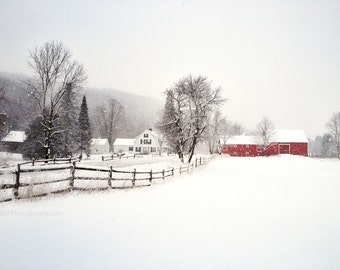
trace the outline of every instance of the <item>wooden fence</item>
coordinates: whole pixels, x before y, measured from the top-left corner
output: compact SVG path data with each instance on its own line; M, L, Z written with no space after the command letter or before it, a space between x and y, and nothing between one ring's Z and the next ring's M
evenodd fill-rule
M30 198L44 196L55 193L68 192L74 190L79 190L83 191L90 190L99 190L119 188L132 188L138 186L149 186L155 181L161 181L169 177L191 172L197 167L206 163L209 158L204 158L200 157L195 159L193 163L185 165L175 168L176 167L154 171L138 171L135 169L131 171L116 170L111 167L109 168L82 166L74 160L70 159L55 159L46 164L45 160L41 161L33 161L17 164L16 170L0 170L0 202L9 201L15 199ZM36 164L41 162L44 162L40 167Z

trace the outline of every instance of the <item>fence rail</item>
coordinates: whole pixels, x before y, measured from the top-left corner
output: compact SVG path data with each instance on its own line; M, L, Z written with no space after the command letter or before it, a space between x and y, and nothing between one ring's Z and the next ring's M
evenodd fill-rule
M78 159L54 159L50 161L51 166L36 166L40 161L28 162L17 164L17 167L13 170L0 171L0 202L9 201L15 199L32 198L55 193L68 192L74 190L94 190L130 188L141 186L150 186L154 181L161 180L178 175L192 172L194 168L204 164L211 158L204 158L200 157L195 159L193 163L174 168L176 167L155 171L138 171L135 169L131 171L127 170L116 170L111 167L107 168L95 167L85 167L77 164ZM67 165L62 165L65 161ZM31 167L27 167L30 163Z

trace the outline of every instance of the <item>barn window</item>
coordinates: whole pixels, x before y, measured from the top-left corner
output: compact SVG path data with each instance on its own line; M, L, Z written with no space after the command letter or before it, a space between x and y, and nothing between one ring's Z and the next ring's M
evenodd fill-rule
M136 147L135 150L135 152L141 152L141 147Z
M156 152L156 147L151 147L150 153L151 152Z
M249 156L249 152L246 152L246 156Z
M246 145L246 148L249 148L249 145Z
M141 138L140 140L140 144L143 144L143 140Z
M148 138L148 135L150 134L144 134L144 138Z
M129 147L129 151L133 151L133 147Z

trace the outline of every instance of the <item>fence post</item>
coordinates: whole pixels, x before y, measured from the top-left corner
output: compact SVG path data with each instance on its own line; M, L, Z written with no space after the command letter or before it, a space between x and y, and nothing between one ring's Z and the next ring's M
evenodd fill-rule
M102 156L102 161L104 161L104 156Z
M112 181L111 183L112 177L112 166L110 166L109 176L108 183L109 187L112 188Z
M174 175L174 166L172 169L172 178Z
M20 164L17 164L16 178L16 182L15 183L13 192L15 199L18 199L19 197L19 193L20 177Z
M76 163L74 160L72 167L71 168L71 178L69 184L70 190L73 190L74 186L75 173L75 169Z
M36 159L32 158L32 166L36 165L35 164L35 160Z
M199 161L199 165L202 165L202 158L200 157Z
M136 176L136 169L134 169L133 173L133 177L132 181L133 187L135 186Z
M150 185L152 182L152 168L150 171L150 175L149 179Z
M182 170L181 172L182 166L180 164L179 173L181 176Z
M165 177L165 169L163 169L162 174L162 178L164 181Z
M54 156L53 161L54 165L56 162L56 158Z
M197 166L197 157L195 160L195 169Z
M189 173L190 169L190 164L188 164L187 169L187 173Z

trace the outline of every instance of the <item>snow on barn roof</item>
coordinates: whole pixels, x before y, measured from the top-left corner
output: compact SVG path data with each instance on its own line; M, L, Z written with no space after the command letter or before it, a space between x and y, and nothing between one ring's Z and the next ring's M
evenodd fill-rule
M300 143L309 143L308 139L303 130L285 129L278 129L273 132L273 136L271 140L271 142L276 143L293 143L291 142ZM233 136L226 140L225 144L228 145L254 145L258 144L259 141L257 136L241 135L237 136Z
M24 142L26 139L26 135L24 131L11 131L1 140L4 142Z
M226 140L225 143L227 145L257 145L257 140L256 136L242 135L238 135L240 136L233 136Z
M114 143L113 145L117 145L122 146L122 145L127 146L134 145L135 139L118 138L117 138Z
M285 129L279 129L275 131L275 135L272 141L284 143L285 142L289 143L290 142L303 143L307 143L309 142L308 139L303 130Z
M91 145L104 145L108 143L108 139L107 139L95 138L97 139L92 139L91 141Z

